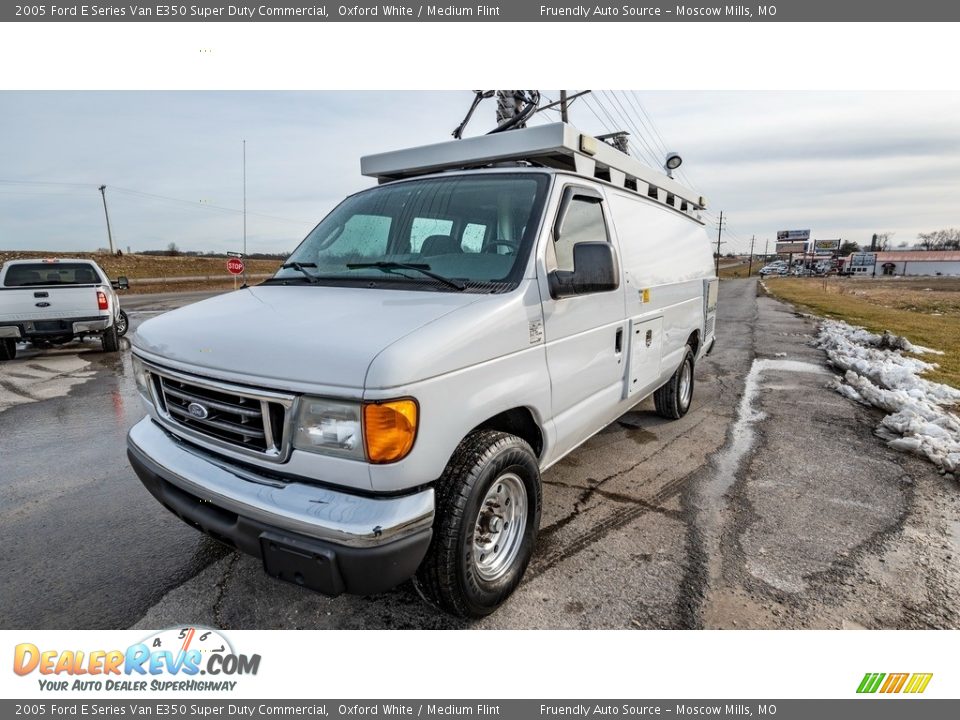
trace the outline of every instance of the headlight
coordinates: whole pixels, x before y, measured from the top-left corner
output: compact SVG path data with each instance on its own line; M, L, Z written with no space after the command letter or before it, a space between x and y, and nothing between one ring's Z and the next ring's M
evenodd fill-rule
M418 405L412 398L363 404L303 396L300 401L293 442L296 449L382 464L396 462L407 456L413 447L418 428Z
M152 405L152 398L150 390L150 375L142 361L137 356L132 355L132 367L137 389L143 398L147 403Z
M361 404L309 397L303 397L300 401L293 443L296 449L357 459L364 459L364 454L361 426Z

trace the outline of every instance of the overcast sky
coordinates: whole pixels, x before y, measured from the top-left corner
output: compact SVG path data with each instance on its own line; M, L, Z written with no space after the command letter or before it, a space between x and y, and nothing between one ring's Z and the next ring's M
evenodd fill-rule
M171 242L190 250L239 250L243 231L242 140L247 140L247 232L249 252L288 251L346 194L373 184L359 174L360 155L446 140L468 109L472 92L0 92L0 249L90 250L107 245L99 186L104 183L116 245L137 250L164 248ZM843 238L865 243L873 232L894 232L893 245L915 242L917 233L960 225L960 93L654 92L595 91L591 99L574 102L571 121L594 135L620 128L632 132L634 154L661 156L664 148L680 152L684 159L681 177L708 198L711 223L722 209L727 220L724 252L746 250L754 233L758 250L780 230L810 228L814 238ZM493 126L494 103L489 99L478 110L466 134L481 134ZM544 111L535 122L555 120L557 115Z

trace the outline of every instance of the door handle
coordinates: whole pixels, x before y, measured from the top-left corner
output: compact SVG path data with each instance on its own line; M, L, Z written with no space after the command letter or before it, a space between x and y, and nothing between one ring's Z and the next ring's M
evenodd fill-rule
M619 355L622 351L622 346L623 332L622 328L618 328L616 332L615 341L615 352Z

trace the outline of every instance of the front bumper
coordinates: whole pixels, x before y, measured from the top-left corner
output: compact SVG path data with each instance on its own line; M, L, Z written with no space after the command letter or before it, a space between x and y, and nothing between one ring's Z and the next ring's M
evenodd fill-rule
M431 539L434 510L433 488L400 497L365 497L305 483L280 481L255 475L255 471L232 465L176 439L147 417L131 430L128 437L128 458L143 484L164 506L192 526L233 547L262 559L266 573L332 596L346 593L366 595L384 591L412 577L425 555Z
M0 326L0 338L11 338L18 339L21 337L20 330L18 326Z

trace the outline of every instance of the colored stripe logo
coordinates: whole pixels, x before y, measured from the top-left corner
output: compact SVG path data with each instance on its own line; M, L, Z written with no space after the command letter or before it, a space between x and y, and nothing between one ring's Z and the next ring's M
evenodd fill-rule
M871 673L867 672L864 676L856 691L859 694L871 694L875 693L888 694L902 693L909 694L918 694L923 693L933 676L933 673Z

